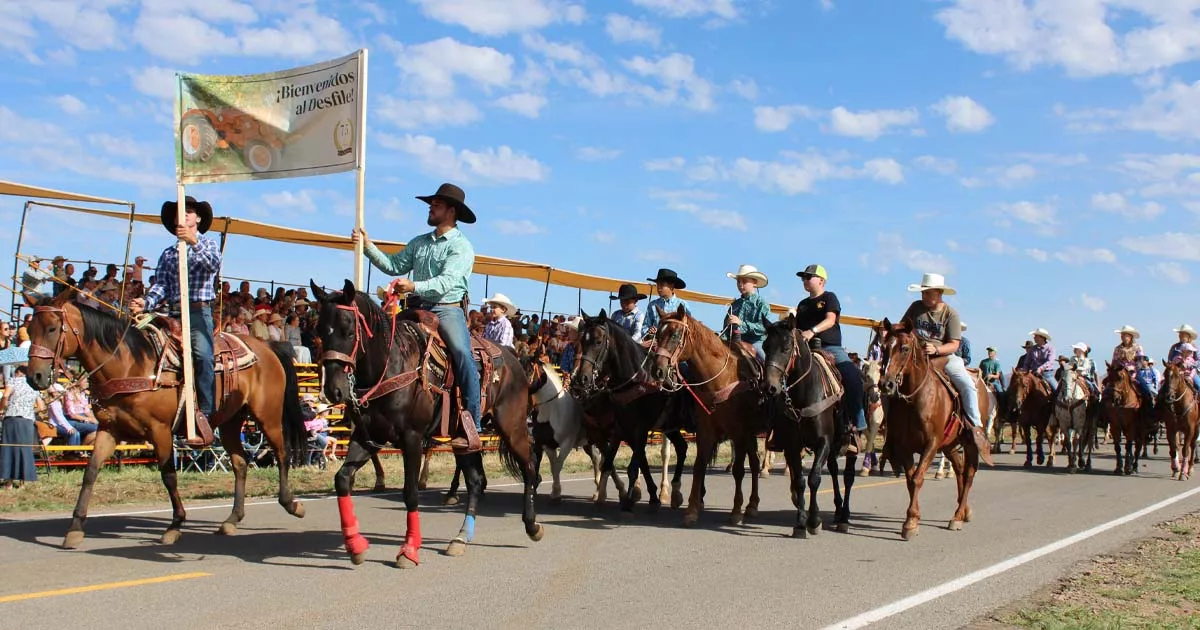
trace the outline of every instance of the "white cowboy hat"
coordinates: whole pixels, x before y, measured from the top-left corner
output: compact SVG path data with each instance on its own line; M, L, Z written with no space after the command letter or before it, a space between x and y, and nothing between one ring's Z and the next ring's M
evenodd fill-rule
M1070 346L1074 349L1077 349L1086 352L1089 350L1089 346L1083 342L1078 342Z
M1043 328L1038 328L1028 334L1032 337L1040 336L1043 337L1048 341L1052 341L1052 338L1049 332Z
M491 304L497 304L504 307L506 315L515 313L517 309L508 297L501 293L497 292L493 297L484 301L484 305Z
M1135 338L1141 337L1137 329L1129 325L1124 325L1119 329L1114 331L1114 333L1119 334L1131 334Z
M1194 338L1196 338L1198 334L1194 328L1187 324L1184 324L1177 328L1172 331L1178 334L1179 333L1183 333L1191 335Z
M749 278L754 279L757 287L760 288L767 286L768 282L767 276L761 272L755 267L751 265L741 264L735 273L727 273L727 277L732 279Z
M960 322L961 327L961 331L966 331L968 328L967 324L964 322Z
M1191 343L1184 343L1180 348L1180 352L1186 351L1190 351L1194 353L1196 352L1196 347Z
M920 284L909 284L907 290L910 292L921 292L928 289L941 289L945 295L952 295L956 294L956 290L946 285L944 275L933 273L924 273Z

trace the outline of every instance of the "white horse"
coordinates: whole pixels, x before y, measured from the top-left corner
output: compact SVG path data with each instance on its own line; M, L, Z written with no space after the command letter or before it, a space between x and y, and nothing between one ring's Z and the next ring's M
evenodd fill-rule
M1052 415L1048 427L1051 443L1060 433L1063 440L1064 450L1068 457L1067 472L1075 472L1077 468L1076 456L1077 444L1086 435L1087 419L1087 403L1089 396L1089 389L1073 366L1066 364L1057 371L1057 385ZM1057 449L1053 447L1049 449L1046 467L1052 467Z
M864 403L867 425L864 443L863 460L860 476L869 476L873 470L881 475L884 463L875 451L875 445L879 430L884 420L884 411L878 385L882 371L881 361L862 361L861 369L863 374L864 393L865 397Z

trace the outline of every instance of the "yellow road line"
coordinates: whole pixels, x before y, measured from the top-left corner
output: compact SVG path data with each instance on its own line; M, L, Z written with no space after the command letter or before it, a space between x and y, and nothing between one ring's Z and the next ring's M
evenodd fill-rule
M863 489L875 487L905 483L906 479L902 478L900 479L896 479L871 483L861 484L856 482L853 487L859 489ZM834 488L830 487L818 491L818 494L832 493ZM843 493L846 491L843 483L841 487Z
M211 573L201 572L193 572L150 578L106 583L77 587L5 596L0 596L0 603L5 603L50 597L138 586L176 581L211 576Z

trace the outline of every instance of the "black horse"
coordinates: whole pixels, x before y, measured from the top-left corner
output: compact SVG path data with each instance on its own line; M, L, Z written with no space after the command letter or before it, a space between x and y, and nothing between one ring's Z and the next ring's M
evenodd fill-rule
M848 455L844 472L845 496L841 493L838 481L838 454L831 452L835 443L835 423L840 421L841 406L839 401L824 400L824 392L827 375L817 363L815 355L796 329L794 315L778 322L765 321L766 335L763 346L766 359L764 370L765 390L773 402L773 443L783 449L791 476L791 497L798 511L792 535L801 538L820 532L821 524L817 503L822 467L827 466L833 482L835 510L834 522L838 532L847 532L849 527L850 495L855 478L856 455ZM803 497L804 479L802 460L805 447L814 453L814 460L808 474L809 503L806 514Z
M318 304L318 333L322 346L323 390L332 404L347 403L354 426L347 455L334 480L345 545L355 564L363 563L369 542L359 533L351 496L353 475L386 444L390 443L403 450L405 475L404 498L408 512L406 538L395 563L402 568L417 566L421 539L418 506L418 480L423 449L439 423L440 397L430 393L420 372L429 340L418 322L406 317L388 317L369 295L358 292L348 279L342 291L329 294L310 282ZM525 424L529 403L525 374L515 354L505 349L493 380L486 384L488 405L482 412L490 417L500 437L499 455L510 473L524 482L523 518L527 535L535 542L543 537L543 527L537 523L534 505L534 475L529 434ZM474 537L476 511L483 482L483 453L456 455L456 465L464 471L467 488L467 509L462 529L446 550L447 555L461 555Z
M630 491L621 499L621 510L631 512L636 498L633 491L640 470L646 483L651 507L655 508L669 498L672 509L682 505L681 478L688 447L682 433L689 415L690 403L687 392L666 392L651 382L646 369L648 351L632 339L625 329L610 320L603 308L595 318L583 313L580 328L581 349L579 370L571 384L573 393L582 400L604 399L605 406L611 410L612 423L601 469L602 473L613 472L615 455L622 440L630 444L632 455L627 472ZM649 431L660 431L675 449L676 462L668 498L665 486L660 497L645 452Z

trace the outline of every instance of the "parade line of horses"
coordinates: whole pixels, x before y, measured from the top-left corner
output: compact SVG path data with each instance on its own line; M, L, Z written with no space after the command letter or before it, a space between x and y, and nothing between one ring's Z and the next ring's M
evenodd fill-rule
M696 526L704 509L705 478L722 442L731 442L734 495L730 521L736 525L755 518L760 506L758 437L765 433L786 461L795 513L793 537L814 535L824 526L817 495L826 468L833 484L832 528L844 532L850 528L857 455L851 450L839 475L840 383L830 360L803 340L793 317L766 324L765 362L746 343L726 340L682 310L662 314L650 344L637 343L603 311L580 319L580 364L568 388L553 368L539 359L521 361L511 350L477 339L485 422L498 437L500 460L523 485L522 522L531 541L545 536L534 509L541 457L548 453L553 477L551 504L561 499L561 464L572 449L584 448L592 458L597 486L592 500L603 502L610 477L616 486L622 516L631 515L638 498L637 481L644 480L649 506L683 507L683 526ZM434 436L472 436L474 423L463 418L433 314L420 311L390 311L347 281L343 290L328 292L311 283L318 302L323 394L331 403L344 404L353 428L345 460L334 481L345 547L355 565L363 562L369 545L355 516L351 492L355 473L389 444L403 451L407 527L396 565L417 567L422 544L418 495L422 459ZM152 442L174 513L161 542L175 543L187 516L176 486L172 441L180 426L178 331L162 319L145 325L71 301L67 293L38 302L30 329L29 383L44 390L67 359L78 360L90 375L101 425L63 546L72 549L82 544L90 496L100 469L120 439ZM1097 427L1107 424L1117 456L1116 474L1135 474L1142 449L1160 423L1166 426L1174 478L1188 479L1193 465L1200 412L1195 391L1183 371L1170 364L1157 408L1147 414L1126 370L1109 369L1102 400L1089 395L1069 370L1062 370L1056 396L1038 375L1015 369L1001 398L974 373L982 416L998 438L1002 424L1013 424L1026 441L1026 466L1053 462L1057 434L1064 435L1069 470L1090 469ZM973 518L969 499L981 456L941 365L946 360L928 357L909 323L884 321L884 361L863 363L869 423L866 453L873 456L876 431L885 436L880 459L906 478L910 501L900 534L906 541L919 533L918 497L928 469L940 452L951 464L959 493L949 529L958 530ZM232 511L218 530L233 535L244 516L247 459L238 435L243 421L254 419L279 459L279 503L299 519L306 512L289 487L290 454L303 451L303 420L289 348L221 332L216 342L218 408L211 420L232 460L235 481ZM466 512L461 529L445 552L462 555L475 536L477 505L486 482L481 451L455 453L457 472L466 479ZM673 447L676 464L669 481L665 449L659 491L645 452L650 432L660 432ZM690 492L684 500L681 476L688 447L684 432L696 435ZM623 481L614 469L616 452L623 442L633 452ZM749 462L749 496L742 492Z

